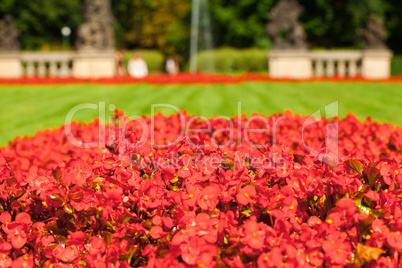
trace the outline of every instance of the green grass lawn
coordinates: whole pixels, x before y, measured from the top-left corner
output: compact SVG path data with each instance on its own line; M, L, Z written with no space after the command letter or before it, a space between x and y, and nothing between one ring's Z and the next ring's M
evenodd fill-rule
M339 102L339 117L344 117L347 113L352 112L361 120L369 116L380 122L391 122L402 126L402 84L350 83L342 83L318 82L316 83L250 83L226 85L150 85L146 84L134 85L112 85L88 84L70 85L0 86L0 146L5 145L16 136L33 135L35 131L62 125L69 110L78 104L87 103L98 104L105 101L106 107L111 104L124 111L128 115L151 115L151 104L170 104L186 110L191 114L196 114L208 117L216 115L234 116L238 111L238 102L241 102L241 111L250 115L254 112L268 115L289 109L296 113L306 115L311 114L321 109L323 116L325 106L335 101ZM91 121L98 116L99 110L84 109L76 113L74 119L80 121ZM173 113L173 109L164 109L163 113ZM107 116L111 114L106 108Z

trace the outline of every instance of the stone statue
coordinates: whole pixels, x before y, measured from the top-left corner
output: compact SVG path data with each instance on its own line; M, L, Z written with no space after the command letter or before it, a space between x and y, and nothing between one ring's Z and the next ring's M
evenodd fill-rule
M383 22L378 19L375 14L372 13L369 18L368 22L365 29L361 33L365 40L365 49L387 49L386 41L387 37L387 35Z
M272 49L306 49L307 47L306 36L302 24L298 20L299 15L301 14L304 8L295 0L280 0L272 9L270 15L270 20L266 26L266 31L269 37L273 43Z
M1 20L0 21L0 51L18 51L20 50L20 46L18 40L19 32L15 25L13 17L11 15L7 15Z
M86 50L114 50L115 44L115 36L114 31L112 25L114 21L113 16L111 12L111 5L110 0L84 0L84 14L83 16L84 20L83 24L79 27L77 39L76 46L79 51Z

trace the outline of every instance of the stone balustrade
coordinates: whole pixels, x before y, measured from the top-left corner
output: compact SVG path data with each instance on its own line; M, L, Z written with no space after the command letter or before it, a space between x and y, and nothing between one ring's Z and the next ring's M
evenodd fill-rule
M65 77L88 78L109 78L115 76L115 53L113 50L107 51L102 51L91 50L82 52L71 51L53 52L0 52L0 78L42 77Z
M336 50L310 51L306 50L271 50L268 55L269 59L269 68L270 76L274 78L297 79L309 79L313 77L352 77L361 76L367 79L387 79L390 75L390 66L392 55L391 51L383 49L384 50L344 50L346 51Z
M361 69L363 54L361 51L314 51L310 52L313 68L313 76L318 77L332 77L336 76L341 77L354 77L361 74Z
M35 76L40 77L64 77L71 76L72 72L72 63L76 52L21 52L20 55L20 60L23 67L23 71L22 75L27 77L31 77Z

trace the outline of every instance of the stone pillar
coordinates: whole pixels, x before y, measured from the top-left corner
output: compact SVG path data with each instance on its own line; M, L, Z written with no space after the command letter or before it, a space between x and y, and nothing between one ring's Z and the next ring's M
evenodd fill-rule
M391 65L392 51L385 49L369 49L363 51L362 66L362 76L367 79L387 79L390 77L391 69Z
M0 78L19 78L23 76L23 68L19 52L20 48L18 41L19 32L15 25L13 17L8 14L3 17L5 18L0 19Z
M76 46L78 51L75 58L73 60L73 77L82 78L107 78L115 76L115 54L114 50L115 42L115 36L113 28L113 23L114 19L111 10L111 0L83 0L83 6L84 12L83 16L84 20L82 25L79 27L77 35Z
M312 77L313 69L312 59L308 50L271 50L268 55L269 59L269 73L270 77L275 78L303 79L309 79Z
M115 55L114 51L106 52L105 51L99 52L91 52L88 51L84 52L77 52L77 53L73 60L73 68L72 73L73 77L80 78L109 78L115 76Z
M19 53L17 52L0 52L0 78L21 78L23 75L23 68Z

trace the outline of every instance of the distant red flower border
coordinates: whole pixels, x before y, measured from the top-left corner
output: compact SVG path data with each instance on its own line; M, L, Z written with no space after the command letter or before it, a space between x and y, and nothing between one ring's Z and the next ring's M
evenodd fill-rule
M402 83L402 76L393 76L388 79L374 80L366 79L360 76L352 77L334 77L330 78L326 77L314 78L306 80L290 79L285 78L281 79L273 78L266 74L250 73L234 75L197 73L195 74L186 73L182 73L177 75L159 74L155 74L142 78L133 78L128 76L108 78L92 78L94 79L68 77L62 78L36 77L10 78L0 78L0 85L19 84L65 84L88 83L117 84L137 84L141 83L160 84L232 84L246 82L329 82L367 82L396 83Z

